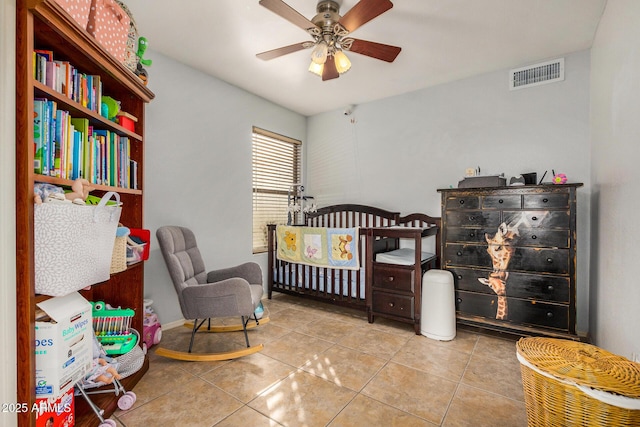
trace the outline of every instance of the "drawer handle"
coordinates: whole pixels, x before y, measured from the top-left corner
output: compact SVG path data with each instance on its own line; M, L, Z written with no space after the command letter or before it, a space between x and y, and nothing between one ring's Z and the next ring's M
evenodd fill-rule
M462 256L463 255L462 251L458 251L457 254L457 256Z
M463 276L461 275L457 275L457 278L460 280L464 279L463 278Z
M476 217L474 216L469 216L469 220L471 221L475 221L476 219Z
M472 233L469 233L469 237L473 237L471 238L475 237L475 233L474 232L470 232Z
M498 203L499 201L499 205L500 204L504 203L503 199L499 199Z
M547 289L550 291L553 291L554 289L555 288L551 285L548 285Z
M461 205L465 203L465 201L463 200L459 200L459 202Z
M390 282L393 282L394 280L394 276L389 276L387 280Z
M548 201L547 197L546 199L545 197L542 201L544 202L542 203L547 203Z
M547 312L546 315L547 318L553 318L553 313L551 312Z
M395 305L395 303L391 302L389 304L390 307L394 307Z
M534 215L531 219L534 221L536 221L538 218L535 216Z
M553 259L551 258L547 258L546 261L551 264L552 262L553 264Z
M457 298L456 301L458 303L462 303L462 299L461 298Z
M537 237L536 235L532 235L531 237L534 241L535 239L536 241Z

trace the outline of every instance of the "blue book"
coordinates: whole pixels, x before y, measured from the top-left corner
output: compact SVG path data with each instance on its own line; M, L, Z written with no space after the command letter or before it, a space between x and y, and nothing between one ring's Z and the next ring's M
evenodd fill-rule
M40 99L34 99L34 131L33 135L34 147L34 174L43 174L44 154L44 150L43 146L44 140L44 127L46 123L44 118L45 114L45 108L46 100Z

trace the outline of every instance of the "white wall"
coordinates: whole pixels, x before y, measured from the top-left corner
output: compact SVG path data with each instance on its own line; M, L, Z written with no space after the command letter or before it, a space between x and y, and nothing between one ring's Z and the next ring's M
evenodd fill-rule
M225 267L253 260L261 264L266 277L266 255L252 255L252 126L256 126L301 140L305 140L306 118L233 86L151 51L148 57L154 61L149 68L149 88L157 95L146 110L146 133L144 207L145 227L151 230L153 236L149 261L145 262L145 297L154 300L154 308L163 324L182 319L177 298L155 238L156 229L163 225L182 225L191 228L195 234L208 270Z
M636 0L609 0L598 29L591 52L592 71L591 76L591 117L593 205L592 232L593 242L591 326L596 344L630 359L632 353L640 354L640 285L635 264L640 253L637 228L634 220L640 210L640 174L637 167L640 156L640 79L640 3Z
M15 321L16 317L16 284L15 225L15 14L16 8L14 0L3 0L0 4L0 171L0 340L0 379L0 403L17 403L16 396L17 387ZM9 427L17 425L16 414L1 412L0 417L0 425Z
M307 193L316 197L320 206L349 202L372 205L404 213L421 212L440 217L440 188L456 187L466 168L480 166L482 173L503 173L508 177L528 172L538 172L538 179L548 169L546 181L550 179L551 169L567 174L571 182L582 182L586 186L578 190L578 331L585 333L588 328L589 202L590 180L589 117L589 51L565 55L565 81L513 91L508 91L508 70L490 73L378 101L356 106L353 116L344 116L342 109L309 118L307 140Z

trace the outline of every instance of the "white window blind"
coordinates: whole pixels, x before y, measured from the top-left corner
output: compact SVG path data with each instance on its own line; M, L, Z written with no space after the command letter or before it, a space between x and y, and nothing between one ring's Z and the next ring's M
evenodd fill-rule
M287 217L288 193L292 184L300 183L301 175L301 141L284 136L255 127L253 127L252 139L253 153L252 159L253 167L253 253L265 252L267 248L267 224L280 223L286 223Z

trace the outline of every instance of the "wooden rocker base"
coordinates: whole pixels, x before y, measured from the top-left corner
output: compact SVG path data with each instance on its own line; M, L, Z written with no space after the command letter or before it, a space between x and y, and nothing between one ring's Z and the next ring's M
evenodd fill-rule
M244 329L240 323L236 325L212 325L210 329L204 328L198 330L197 332L205 333L217 333L228 332L241 331ZM259 320L260 324L256 324L255 321L251 321L246 325L246 330L253 329L269 322L269 317L264 317ZM191 320L190 322L185 322L183 326L189 328L193 330L194 324Z
M263 343L255 346L245 348L240 350L220 353L192 353L172 350L160 347L155 350L155 354L160 356L178 360L199 362L206 361L218 361L234 359L256 353L264 349Z

